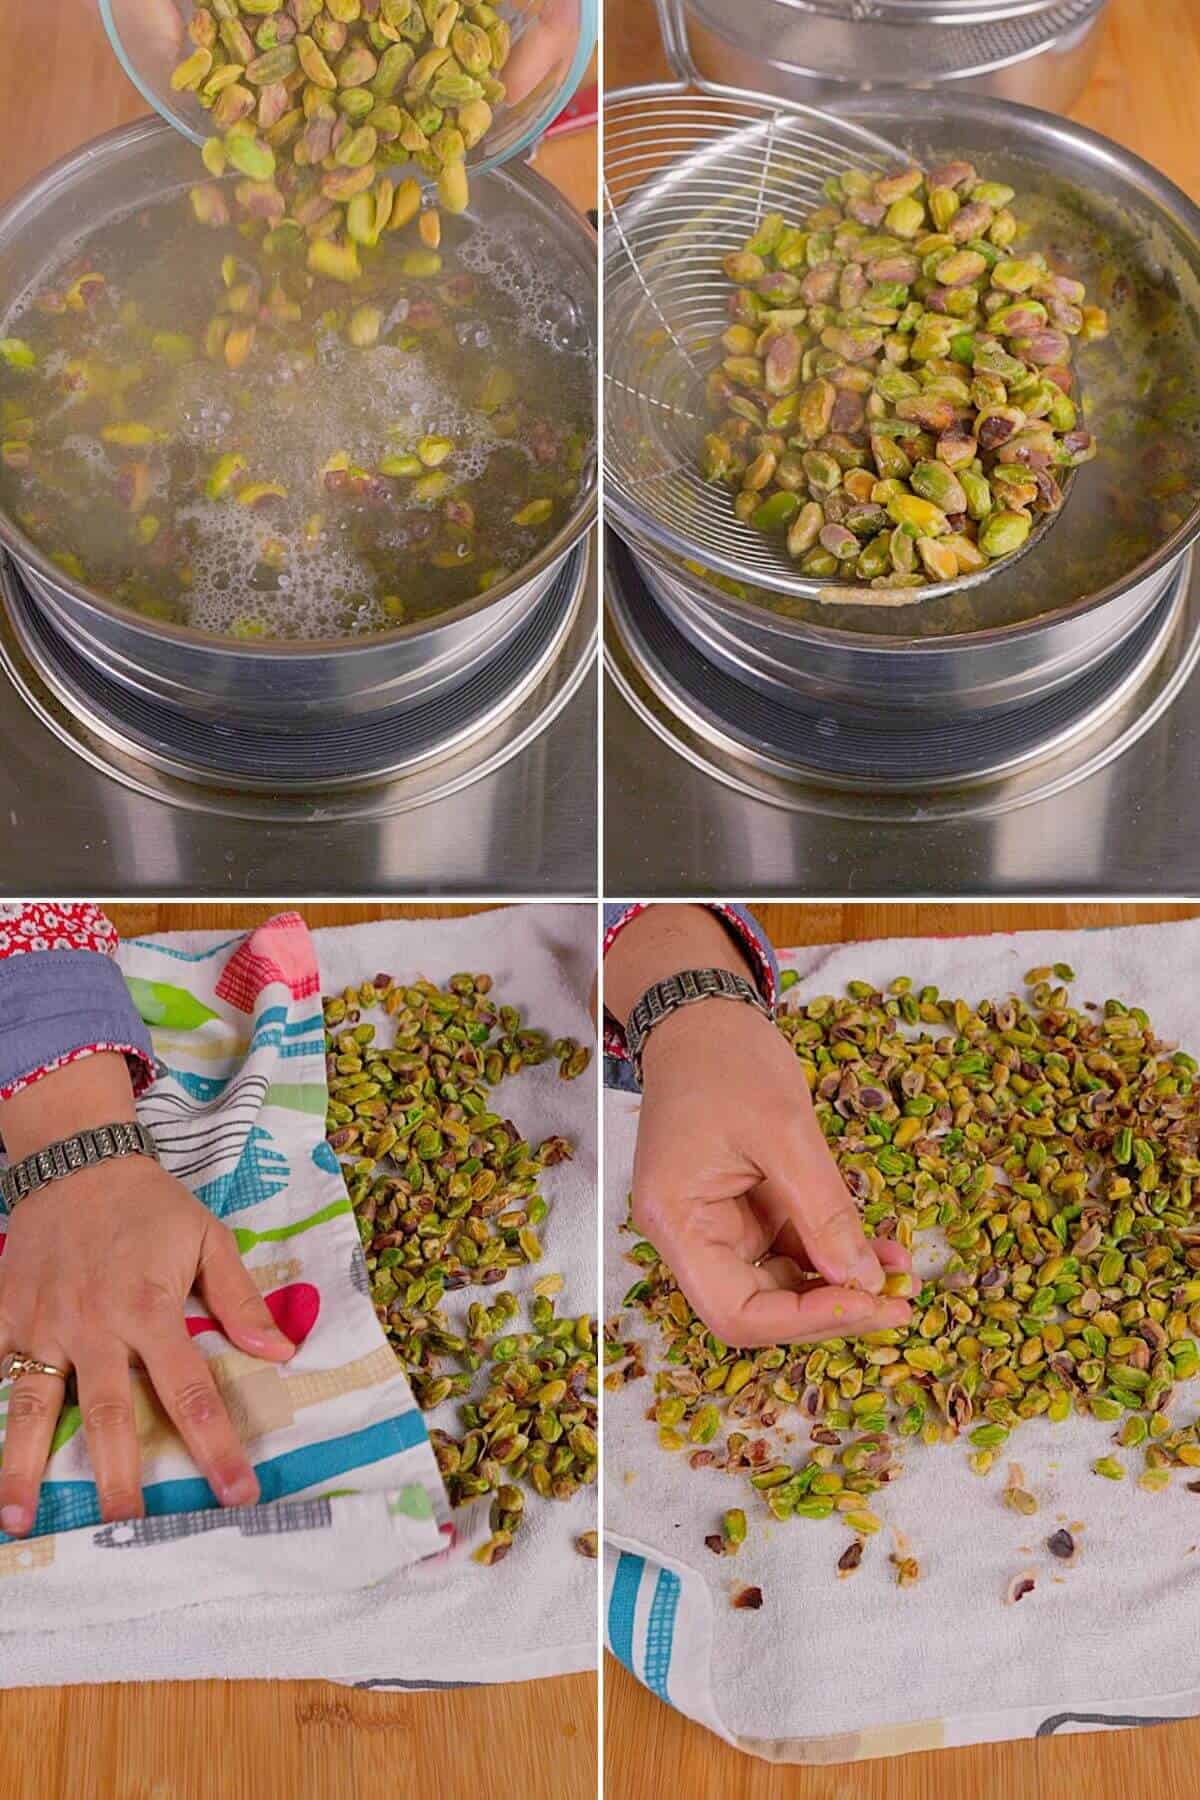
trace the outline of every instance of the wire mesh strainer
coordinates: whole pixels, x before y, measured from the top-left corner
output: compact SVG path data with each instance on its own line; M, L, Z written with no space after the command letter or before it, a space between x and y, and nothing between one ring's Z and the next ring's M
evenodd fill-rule
M835 602L879 603L879 593L799 574L782 544L736 519L729 492L703 478L699 465L702 440L711 427L704 382L720 355L719 338L727 326L730 287L721 259L744 245L766 213L781 212L792 222L824 203L823 181L852 167L877 173L908 159L904 151L881 136L829 112L706 83L702 92L676 83L620 90L606 98L604 200L605 411L605 494L611 521L641 548L700 563L709 571L779 594ZM891 600L920 601L977 586L1011 557L978 573L891 594ZM1018 556L1026 555L1053 520L1037 525Z

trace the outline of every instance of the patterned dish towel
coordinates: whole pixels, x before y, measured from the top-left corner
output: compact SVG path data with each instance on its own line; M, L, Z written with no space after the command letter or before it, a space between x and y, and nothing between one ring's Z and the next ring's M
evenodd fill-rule
M243 1250L286 1330L305 1337L300 1354L282 1371L234 1358L242 1408L267 1432L251 1446L269 1506L247 1512L255 1527L326 1496L333 1529L250 1536L238 1514L209 1509L184 1516L185 1543L130 1557L97 1544L97 1527L0 1547L0 1633L0 1686L62 1685L93 1681L323 1678L379 1690L526 1680L596 1667L596 1564L575 1551L575 1537L597 1525L595 1490L531 1507L512 1555L488 1569L471 1561L471 1548L488 1533L488 1502L449 1515L422 1423L394 1363L384 1370L344 1190L323 1144L324 1086L317 975L328 993L380 970L444 982L459 968L488 969L500 995L553 1034L595 1043L587 999L596 972L597 930L594 905L509 906L461 918L398 920L307 933L292 917L246 939L182 934L124 946L120 958L150 1016L159 1052L174 1074L147 1096L145 1115L170 1148L171 1166L243 1233ZM576 1153L543 1177L545 1262L514 1272L510 1284L525 1301L534 1280L549 1268L564 1275L561 1312L597 1313L597 1110L594 1080L561 1081L553 1061L504 1084L502 1104L530 1137L567 1136ZM28 1564L49 1557L49 1575L78 1541L80 1561L53 1589ZM179 1458L151 1466L154 1485L195 1475ZM54 1481L86 1479L78 1447L75 1461L54 1458ZM456 1431L456 1405L448 1400L427 1421ZM91 1575L102 1603L79 1628ZM222 1339L200 1327L199 1344L229 1359ZM5 1632L19 1604L25 1628ZM161 1510L137 1534L168 1520Z
M321 1594L365 1587L443 1548L444 1492L421 1413L373 1314L358 1235L336 1160L323 1139L326 1096L319 971L313 941L299 916L285 913L245 938L132 942L121 947L120 963L137 1006L150 1029L163 1074L138 1107L155 1134L164 1165L228 1225L277 1323L298 1347L286 1366L266 1364L234 1349L194 1299L188 1305L188 1330L206 1358L259 1476L263 1505L220 1511L143 1376L134 1372L136 1422L144 1457L146 1519L103 1527L77 1406L66 1409L57 1430L33 1539L21 1543L0 1536L0 1634L40 1629L60 1610L78 1625L143 1616L192 1602L279 1593ZM0 1385L0 1434L8 1390Z
M778 1763L836 1763L956 1745L1137 1725L1200 1714L1200 1501L1178 1474L1168 1490L1153 1497L1137 1488L1138 1452L1128 1457L1131 1478L1117 1484L1095 1477L1090 1463L1112 1448L1104 1425L1074 1417L1059 1426L1038 1418L1023 1424L987 1479L970 1474L964 1446L931 1448L905 1440L903 1476L872 1502L885 1523L850 1580L837 1580L836 1560L849 1539L833 1522L773 1521L743 1484L660 1451L647 1418L650 1377L605 1396L606 1629L610 1648L654 1693L741 1750ZM1025 970L1065 960L1076 968L1075 1001L1101 1003L1111 995L1145 1007L1159 1035L1196 1054L1200 1041L1200 919L1179 924L1088 932L873 942L783 953L780 964L800 974L790 999L841 993L854 977L885 987L899 972L969 1001L1022 991ZM632 1094L606 1093L606 1317L618 1312L632 1269L620 1254L640 1101ZM701 1543L728 1506L746 1503L749 1536L735 1559L715 1559ZM1002 1493L1009 1454L1019 1459L1040 1511L1030 1519L1004 1507ZM917 1585L901 1590L888 1560L898 1531L922 1569ZM1071 1565L1054 1561L1045 1539L1070 1521L1080 1549ZM1200 1407L1200 1381L1178 1388L1171 1417L1189 1425ZM651 1329L632 1311L625 1325L655 1367ZM1033 1572L1036 1586L1018 1605L1004 1603L1014 1575ZM761 1610L734 1609L730 1597L742 1585L762 1588Z

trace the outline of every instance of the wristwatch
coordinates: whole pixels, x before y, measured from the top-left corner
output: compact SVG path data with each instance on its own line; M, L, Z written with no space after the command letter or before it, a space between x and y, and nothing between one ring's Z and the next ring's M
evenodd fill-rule
M81 1169L106 1161L131 1155L146 1155L158 1161L158 1154L152 1135L144 1125L135 1121L120 1121L84 1131L50 1144L0 1172L0 1201L8 1212L30 1194Z
M712 998L723 998L751 1004L770 1021L772 1011L752 982L726 969L707 968L680 972L656 983L646 990L631 1011L626 1027L626 1045L639 1086L642 1082L642 1055L647 1038L654 1027L680 1007Z

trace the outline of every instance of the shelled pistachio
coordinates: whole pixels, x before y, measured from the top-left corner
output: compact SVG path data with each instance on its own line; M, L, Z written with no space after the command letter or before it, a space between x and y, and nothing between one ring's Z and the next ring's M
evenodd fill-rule
M862 1535L865 1500L898 1477L904 1439L935 1447L965 1439L980 1474L1027 1419L1084 1415L1126 1449L1141 1449L1151 1492L1174 1468L1200 1467L1200 1420L1183 1423L1171 1416L1182 1386L1200 1371L1200 1097L1195 1058L1159 1040L1144 1009L1111 998L1096 1015L1071 1004L1069 966L1030 970L1029 997L967 1003L901 977L886 991L852 980L844 997L822 996L795 1003L777 1019L812 1093L817 1120L870 1233L912 1246L936 1231L942 1267L915 1286L910 1326L852 1339L742 1351L719 1342L697 1317L652 1244L640 1239L628 1254L640 1272L624 1301L656 1327L663 1360L654 1375L653 1415L666 1448L686 1449L701 1418L703 1445L689 1460L743 1476L775 1519L841 1517ZM809 1441L800 1461L774 1428L799 1418ZM1014 1469L1004 1501L1023 1514L1038 1506ZM616 1375L630 1363L619 1320L606 1333ZM1101 1454L1095 1473L1121 1480L1125 1464Z
M465 154L485 137L507 92L500 77L511 51L511 28L493 5L445 0L293 0L273 6L265 0L201 0L187 25L191 46L173 71L172 88L191 94L212 119L213 131L204 145L204 167L217 179L231 169L245 177L233 196L245 217L267 221L282 240L308 241L308 260L313 272L353 281L363 274L357 251L374 246L389 225L408 223L411 211L395 219L397 188L390 169L414 163L436 182L439 203L446 212L463 212L469 203ZM200 222L223 223L224 195L215 187L197 189L196 212ZM437 224L424 224L422 239L437 238Z
M578 1046L525 1025L516 1009L493 999L491 976L463 972L441 987L427 981L398 983L385 973L323 1000L328 1084L327 1140L340 1159L359 1230L374 1309L424 1411L457 1400L462 1436L437 1427L430 1434L452 1506L492 1495L490 1537L474 1554L487 1565L505 1557L524 1519L524 1487L544 1499L566 1500L597 1479L598 1380L595 1320L555 1315L563 1277L547 1273L534 1281L520 1330L521 1302L504 1283L512 1270L540 1262L547 1203L537 1188L541 1173L572 1155L566 1139L551 1136L535 1148L490 1103L492 1090L504 1079L549 1061L578 1058ZM490 1302L474 1298L452 1323L446 1297L470 1286L496 1290ZM372 1014L391 1022L385 1045Z
M769 213L742 248L724 257L724 270L733 284L722 360L708 379L708 402L718 422L703 442L704 477L733 489L735 516L784 544L804 575L883 590L951 581L1014 553L1063 505L1062 477L1096 455L1096 441L1082 425L1074 346L1108 334L1104 310L1087 306L1084 285L1025 242L1014 188L982 179L970 161L925 170L913 167L879 177L851 169L825 182L826 203L798 225Z

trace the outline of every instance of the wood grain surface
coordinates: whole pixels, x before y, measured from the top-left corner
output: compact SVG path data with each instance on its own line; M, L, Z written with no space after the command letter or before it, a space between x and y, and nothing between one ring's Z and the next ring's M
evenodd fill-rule
M414 1694L368 1693L323 1682L194 1682L13 1690L0 1693L0 1795L5 1800L373 1800L382 1795L488 1800L519 1793L523 1800L592 1800L597 1788L597 1676L581 1674L516 1684ZM108 904L106 910L123 936L182 930L235 930L263 921L281 904L148 903ZM373 919L458 916L485 909L464 904L302 904L310 926L345 925Z
M1195 1800L1200 1720L1157 1727L921 1753L893 1759L814 1768L775 1768L740 1753L656 1699L609 1655L603 1669L605 1705L605 1800L639 1800L653 1793L672 1792L694 1800L1069 1800ZM1200 904L962 904L858 903L842 905L749 902L774 943L786 947L887 937L962 935L1037 929L1074 929L1171 921L1200 915ZM947 1619L946 1656L953 1655L952 1621ZM869 1666L869 1647L863 1645L858 1670Z

